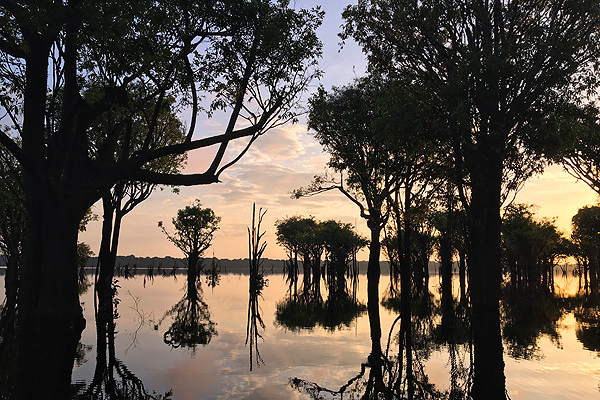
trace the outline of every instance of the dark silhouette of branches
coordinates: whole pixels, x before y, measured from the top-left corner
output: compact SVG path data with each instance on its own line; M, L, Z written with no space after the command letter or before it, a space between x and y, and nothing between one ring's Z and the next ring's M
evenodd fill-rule
M252 226L248 227L249 259L249 298L245 345L249 345L249 353L250 371L252 371L255 359L257 367L264 363L258 348L258 339L264 339L259 330L265 330L265 325L262 318L260 309L259 300L262 296L262 292L268 284L268 280L265 278L261 258L268 244L264 240L265 232L261 232L261 225L264 217L267 211L260 208L257 216L255 208L255 204L253 204L252 215Z

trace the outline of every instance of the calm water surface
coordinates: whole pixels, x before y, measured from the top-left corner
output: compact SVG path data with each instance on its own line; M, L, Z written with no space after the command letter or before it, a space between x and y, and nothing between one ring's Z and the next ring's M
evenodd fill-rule
M250 347L245 345L248 299L248 275L223 274L219 285L211 289L202 281L202 293L216 331L207 344L193 347L175 347L165 344L163 336L173 322L173 315L167 312L185 296L185 275L149 278L140 275L127 279L119 278L115 347L116 357L141 380L149 392L164 393L172 389L174 399L310 399L309 394L290 386L290 379L298 378L335 391L358 374L370 351L369 323L366 311L350 322L333 329L316 326L309 329L287 328L276 321L276 305L287 298L287 285L282 275L267 275L268 283L259 302L265 329L258 329L264 340L258 339L258 349L265 364L257 366L253 355L253 368L250 372ZM550 323L540 322L541 328L527 327L505 340L505 371L510 399L583 399L600 398L600 336L597 323L587 324L572 311L564 310L557 317L555 311L542 307L514 318L518 322L536 320L537 313L552 314ZM447 390L450 386L450 369L457 363L468 370L470 355L468 345L449 347L443 344L432 344L418 354L424 372L438 390ZM84 358L73 372L73 381L90 381L94 373L96 340L94 320L93 291L91 287L82 297L87 325L81 340ZM398 313L381 306L382 344L385 348L390 328ZM556 280L557 294L564 296L577 292L577 277L561 278ZM439 303L439 280L433 275L429 282L434 306ZM357 293L358 300L366 305L366 276L360 275ZM390 279L383 276L380 285L380 297L384 298ZM428 320L429 329L435 329L441 318L434 316ZM528 300L518 300L516 307ZM450 359L450 349L456 357Z

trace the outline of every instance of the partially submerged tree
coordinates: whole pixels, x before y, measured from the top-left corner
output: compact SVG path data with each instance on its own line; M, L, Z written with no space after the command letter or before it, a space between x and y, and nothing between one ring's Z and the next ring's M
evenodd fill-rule
M406 80L386 80L372 76L357 80L351 85L341 88L335 88L329 93L322 89L310 99L309 127L314 131L314 135L330 156L329 166L341 175L339 181L327 175L316 176L311 185L293 191L293 197L310 196L330 190L338 190L360 208L360 216L366 220L370 233L368 275L368 303L379 304L378 290L380 273L381 234L392 212L396 216L397 232L404 235L397 237L401 256L399 264L402 270L404 288L402 293L408 295L410 288L412 231L415 224L412 210L420 195L426 190L432 179L431 167L434 154L430 147L432 143L426 139L423 125L426 118L419 118L424 113L423 108L418 108L420 88ZM381 337L379 311L378 307L368 307L369 311L374 355L382 352L378 341ZM410 318L406 315L405 328Z
M120 234L123 218L138 205L147 199L160 186L156 184L136 181L119 181L109 191L102 196L103 215L101 240L98 258L95 280L95 292L98 297L105 297L104 301L98 301L98 304L106 306L106 309L100 308L97 312L107 314L101 320L108 321L112 312L112 302L107 300L112 296L112 282L114 275ZM185 139L185 133L181 122L174 112L173 107L173 98L164 101L155 123L155 137L150 147L154 149L178 143ZM131 142L126 145L122 144L114 149L116 158L123 158L130 154L142 149L145 133L152 122L152 117L147 110L142 110L140 115L136 115L130 120ZM186 154L181 155L172 155L153 161L147 167L150 171L169 174L179 173L186 161ZM115 118L114 114L108 114L93 127L98 136L115 129L114 122Z
M57 391L63 394L68 391L73 357L84 323L77 291L77 273L75 265L78 224L85 211L117 182L127 180L174 185L207 184L217 182L223 171L239 159L245 150L231 161L223 159L230 141L246 136L250 144L270 128L294 119L293 106L298 96L318 73L314 68L322 47L314 32L323 17L319 10L291 10L286 1L211 1L192 4L186 1L137 1L133 3L116 0L105 2L83 1L43 2L33 5L10 1L0 5L0 55L0 102L3 112L0 141L23 167L25 202L28 214L19 323L23 343L19 347L20 388L22 397L36 397ZM180 106L190 106L192 114L185 139L176 144L153 148L159 111L170 96L181 99ZM164 157L214 145L218 148L207 171L184 175L155 172L147 168L150 162ZM197 116L201 109L230 111L226 126L221 134L195 136ZM114 148L131 142L131 122L141 109L150 110L152 117L139 150L116 157ZM119 109L113 130L98 136L90 129L98 119ZM32 374L37 377L35 386L28 378ZM213 101L202 105L205 98Z
M305 224L302 217L294 216L275 221L276 231L277 243L283 247L287 253L288 259L286 262L285 267L286 278L288 282L290 296L297 297L297 283L299 271L298 260L300 253L300 239L299 234L303 229Z
M591 302L597 304L600 302L598 278L600 274L600 206L587 206L578 210L577 214L572 219L572 233L571 237L573 241L579 248L579 256L585 264L586 280L589 275L589 288Z
M169 233L161 220L158 225L169 240L187 256L188 278L188 286L192 285L195 286L199 276L199 266L200 258L206 250L210 247L214 233L218 228L221 218L215 215L214 211L209 208L202 208L200 201L196 199L196 201L191 205L177 211L177 216L172 219L172 223L175 229L174 233Z
M501 280L500 247L500 209L503 199L502 191L509 193L518 188L533 173L540 170L541 155L559 139L551 123L565 104L577 100L596 85L594 64L598 61L599 50L596 27L600 19L600 8L596 2L541 1L429 2L370 0L348 7L343 14L348 22L343 36L355 38L367 52L371 69L385 73L399 74L421 82L439 99L439 116L448 122L440 138L451 146L462 198L468 217L470 245L469 258L475 356L473 395L475 399L505 399L505 378L498 306Z
M523 289L527 288L536 290L543 289L553 292L554 288L554 267L559 259L567 256L568 249L566 241L552 220L545 219L537 220L531 207L523 204L514 204L506 208L502 223L503 264L510 278L510 284L515 288Z
M334 329L342 324L347 325L361 313L365 311L365 307L356 300L355 286L352 287L353 292L349 293L350 289L347 283L347 276L355 283L357 278L357 270L352 268L356 263L356 253L368 244L367 240L355 232L351 224L347 224L332 220L321 222L317 221L313 218L291 217L287 219L278 221L278 235L291 235L298 240L299 245L308 256L304 260L313 268L304 268L305 274L313 274L313 280L311 284L303 287L302 293L298 296L290 297L277 304L276 322L290 329L296 330L300 328L311 329L318 324L328 329ZM323 268L327 290L327 299L324 303L319 290L321 277L320 256L324 252L325 258ZM304 221L296 226L299 231L287 231L279 229L292 221Z
M167 312L163 318L171 316L173 320L170 327L163 335L164 342L174 348L181 347L191 348L194 352L198 344L206 345L217 332L214 324L211 320L208 305L203 299L201 287L200 273L201 257L211 245L214 233L218 228L221 218L215 215L214 211L209 208L202 208L201 202L197 198L194 203L179 210L172 221L175 230L174 233L169 233L161 220L158 225L169 240L187 256L187 280L185 296Z
M268 284L268 279L265 278L262 268L262 256L267 246L264 236L266 232L261 232L261 225L267 210L259 209L258 215L256 215L255 204L253 204L252 217L252 226L248 228L249 254L249 299L245 345L249 345L250 371L252 371L253 365L253 355L255 355L255 361L257 366L265 363L260 354L258 346L258 339L264 339L258 328L265 330L265 325L262 318L259 303L263 290Z

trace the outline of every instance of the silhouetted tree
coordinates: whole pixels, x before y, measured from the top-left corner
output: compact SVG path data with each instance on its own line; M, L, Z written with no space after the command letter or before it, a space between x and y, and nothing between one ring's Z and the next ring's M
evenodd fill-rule
M371 77L356 80L352 85L341 88L333 88L329 94L322 87L310 101L309 128L313 129L315 137L330 155L329 166L341 175L339 181L328 175L316 176L309 186L298 189L293 192L294 197L310 196L330 190L338 190L359 207L361 217L365 219L370 231L369 261L367 273L368 281L368 302L379 303L378 289L380 274L381 233L388 221L397 193L402 189L405 195L404 199L407 211L412 207L413 190L422 175L424 140L419 140L419 125L415 116L411 94L415 88L403 81L388 82ZM380 338L379 319L375 314L370 319L372 334ZM378 307L371 307L368 312L378 313ZM400 92L407 97L399 99ZM371 342L375 345L379 342L375 340Z
M498 307L501 277L500 232L501 227L500 210L503 199L520 186L530 176L541 169L541 156L560 139L553 123L565 104L578 99L596 80L592 66L598 59L597 30L600 12L597 2L532 1L430 2L371 0L348 7L343 14L347 21L343 37L353 37L361 44L369 59L371 70L403 75L423 83L438 101L438 116L446 122L439 138L450 145L452 159L456 167L461 199L467 212L470 242L469 259L469 284L473 309L473 330L475 350L475 369L473 395L475 399L505 399L505 383Z
M159 185L134 181L119 181L109 191L102 196L103 218L101 239L95 279L95 294L100 297L104 296L107 300L97 303L110 305L111 289L114 274L120 234L123 218L137 206L148 198ZM155 122L155 137L149 148L153 149L176 144L185 138L182 124L174 113L173 106L173 99L164 101L163 105ZM148 115L148 110L144 110L145 114L132 116L127 129L131 131L131 138L129 143L123 143L114 149L116 158L122 158L142 149L144 135L152 121L152 116ZM149 163L147 169L154 172L169 174L178 173L185 163L186 155L171 155ZM105 131L110 131L115 129L114 123L115 117L109 114L99 121L93 128L98 136L102 136ZM106 321L111 314L111 309L103 310L99 308L98 313L106 313Z
M221 218L215 215L213 210L209 208L202 208L200 201L196 199L193 204L177 211L177 216L172 219L172 223L175 229L173 234L169 233L164 227L161 220L158 225L169 240L187 256L187 264L188 269L187 276L189 289L188 292L193 292L199 277L199 266L200 258L206 250L210 247L214 233L218 228Z
M585 263L587 272L586 277L589 276L589 280L590 300L595 304L599 303L598 285L600 254L600 206L587 206L579 209L577 213L572 219L572 233L571 237L573 241L579 248L579 254Z
M566 111L569 111L561 125L565 135L572 138L572 143L569 143L563 152L559 152L556 158L558 162L561 162L567 172L579 180L584 181L595 193L600 194L600 133L598 121L599 112L597 107L590 105L586 107L572 107Z
M297 284L299 269L298 264L298 260L300 249L299 234L302 230L304 225L303 218L298 216L295 216L280 220L275 221L276 231L277 243L283 247L286 251L288 258L285 264L284 272L286 275L286 279L289 285L289 294L295 298L297 295Z
M255 204L253 204L252 217L252 225L248 229L249 253L249 293L248 312L245 345L249 345L250 371L252 371L253 365L253 354L256 354L256 362L257 366L264 362L260 354L258 347L258 338L264 339L259 331L259 327L264 330L265 326L262 317L260 313L259 300L265 287L268 285L268 281L265 277L262 268L262 256L268 244L264 240L264 236L266 232L261 232L261 225L267 210L259 209L258 215L256 215Z
M208 184L218 181L223 171L239 159L223 162L225 151L230 141L247 136L251 143L268 129L295 118L292 108L298 95L319 72L314 70L322 46L314 33L323 16L319 10L291 10L285 1L258 0L249 2L213 1L199 3L139 0L133 4L120 1L99 2L84 0L69 2L41 2L34 6L14 1L2 3L0 14L2 62L0 66L2 121L0 141L23 167L25 202L28 214L19 323L24 343L18 346L22 397L38 397L31 392L46 396L56 390L66 393L70 384L69 364L84 325L83 316L78 297L76 263L77 226L85 211L117 182L127 180L174 185ZM156 131L156 121L163 102L172 95L192 111L189 129L184 140L178 143L151 150ZM219 147L207 171L194 174L160 174L146 168L152 160L212 145ZM116 159L113 150L119 143L128 143L131 137L127 122L142 109L151 110L152 117L140 151ZM229 120L222 134L194 139L198 111L230 110ZM101 137L93 136L90 128L98 119L116 109L123 111L115 128ZM34 386L25 376L37 375ZM209 99L210 104L201 105L201 99ZM63 363L56 354L66 355Z
M522 204L513 204L506 208L502 223L502 245L504 266L510 277L511 286L522 288L530 287L534 289L542 288L553 291L554 283L554 268L559 258L567 256L566 240L561 234L553 221L546 219L536 220L530 206Z
M290 329L311 329L318 324L328 329L334 329L342 324L347 325L365 310L365 306L357 302L355 293L349 295L346 276L356 272L350 271L350 265L355 258L357 252L368 244L367 240L356 233L351 225L332 220L321 222L316 221L312 218L293 217L284 221L311 221L295 225L301 230L293 232L295 238L299 238L298 243L310 250L309 255L325 253L324 268L326 272L326 284L328 291L327 299L324 303L319 292L315 292L314 284L304 288L304 292L309 294L296 297L291 296L277 304L276 319L277 323ZM284 227L285 222L279 222L278 232L285 233L279 227Z

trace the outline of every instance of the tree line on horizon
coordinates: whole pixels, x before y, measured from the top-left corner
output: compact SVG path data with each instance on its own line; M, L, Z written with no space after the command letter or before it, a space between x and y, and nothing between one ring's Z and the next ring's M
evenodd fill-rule
M504 265L514 285L550 284L553 252L533 240L532 232L556 240L551 224L534 220L528 208L508 207L516 191L549 163L559 163L599 194L600 135L597 109L600 5L590 0L412 2L408 0L368 0L345 8L341 40L356 40L368 58L368 75L340 88L320 88L309 102L309 127L331 157L329 164L334 173L317 176L310 184L292 193L297 198L336 189L354 203L369 227L368 309L372 346L369 364L375 384L372 395L399 396L402 378L408 399L416 397L413 375L411 294L426 286L426 261L433 248L427 234L439 232L438 255L446 278L456 251L467 280L474 350L474 377L469 395L475 399L507 399L499 309ZM212 184L218 182L222 173L240 159L259 136L279 125L298 119L297 99L321 73L316 64L323 48L315 32L324 15L319 8L294 10L286 0L160 1L80 1L0 4L0 105L3 115L0 130L4 253L18 262L18 274L10 278L19 306L13 322L18 340L16 398L65 397L69 390L73 356L85 324L78 294L77 237L91 204L103 200L103 235L99 258L106 269L98 283L109 294L122 217L159 186ZM393 385L382 384L384 365L379 307L380 255L383 247L400 280L401 314L400 357L407 358ZM591 297L597 297L599 272L594 207L586 207L575 216L573 236ZM199 112L226 112L229 118L223 133L200 138L194 135ZM206 172L181 173L187 152L211 146L218 148ZM248 145L229 162L223 159L230 142L247 137ZM193 111L187 128L176 116L184 107ZM312 269L318 259L310 254L306 259Z

